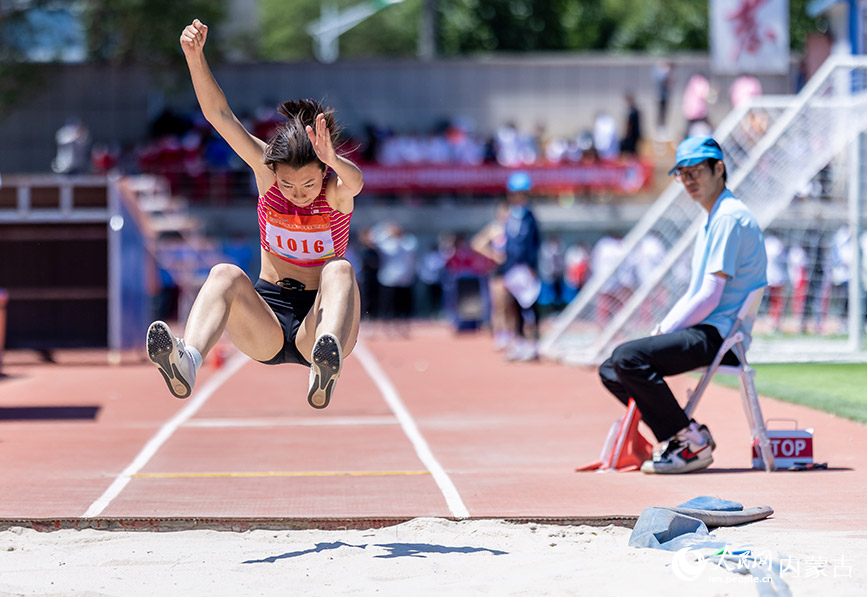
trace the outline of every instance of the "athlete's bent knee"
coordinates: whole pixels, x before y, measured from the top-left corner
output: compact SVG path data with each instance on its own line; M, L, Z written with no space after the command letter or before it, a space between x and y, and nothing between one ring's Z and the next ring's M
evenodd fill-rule
M344 258L336 258L327 262L323 268L321 275L323 279L345 279L347 278L354 279L355 273L353 268L350 262Z
M240 281L248 278L243 270L234 264L221 263L212 267L208 277L208 281L214 281L211 283L219 283L228 287L232 287Z

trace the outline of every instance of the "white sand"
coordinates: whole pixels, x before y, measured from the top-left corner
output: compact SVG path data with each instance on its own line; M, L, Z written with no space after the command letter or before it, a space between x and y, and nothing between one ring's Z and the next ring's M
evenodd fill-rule
M690 581L676 576L669 551L628 548L630 529L619 527L561 526L511 523L491 520L455 522L438 519L417 519L400 525L366 531L251 531L239 533L201 530L171 532L66 530L44 533L17 527L0 533L0 595L150 596L155 595L213 596L282 595L482 595L759 595L752 578L740 576L705 562ZM736 546L747 544L801 560L800 571L783 575L794 595L866 595L867 587L867 532L769 532L757 524L716 530L713 535Z

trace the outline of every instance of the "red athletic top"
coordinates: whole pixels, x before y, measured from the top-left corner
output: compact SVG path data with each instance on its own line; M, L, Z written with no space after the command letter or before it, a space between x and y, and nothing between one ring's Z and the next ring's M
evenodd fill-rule
M330 259L344 255L348 244L351 213L345 214L331 208L324 197L327 178L323 181L322 190L317 198L308 206L298 207L283 196L275 182L265 195L259 198L257 207L261 246L266 251L288 262L299 266L310 267L320 266Z

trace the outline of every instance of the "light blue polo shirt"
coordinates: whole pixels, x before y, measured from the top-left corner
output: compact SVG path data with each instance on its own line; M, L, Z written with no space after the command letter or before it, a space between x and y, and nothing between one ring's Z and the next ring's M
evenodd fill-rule
M706 223L698 232L693 254L691 279L688 295L692 296L698 291L706 274L722 272L728 275L719 305L700 323L715 326L723 338L731 331L741 306L750 292L766 285L767 259L762 232L754 216L744 204L726 188L717 200L708 216ZM744 330L747 336L745 344L749 345L751 322Z

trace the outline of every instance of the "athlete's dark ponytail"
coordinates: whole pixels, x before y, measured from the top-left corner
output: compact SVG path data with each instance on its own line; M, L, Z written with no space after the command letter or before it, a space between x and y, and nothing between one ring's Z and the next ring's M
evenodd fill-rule
M323 171L326 166L317 158L306 131L306 126L309 125L315 128L315 118L320 113L324 114L326 123L336 151L339 146L340 129L334 116L334 110L314 100L306 99L284 101L276 110L289 121L280 127L265 147L264 163L273 170L276 164L285 164L296 169L303 167L311 163L317 163Z

